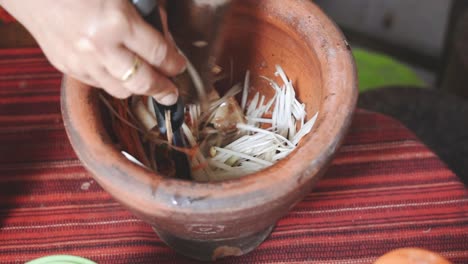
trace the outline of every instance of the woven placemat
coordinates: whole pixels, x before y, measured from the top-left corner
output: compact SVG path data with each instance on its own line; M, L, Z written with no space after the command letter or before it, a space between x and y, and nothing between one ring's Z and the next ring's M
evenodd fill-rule
M468 263L468 193L464 186L450 170L408 130L395 120L375 113L358 111L347 139L326 175L309 195L281 220L270 237L256 250L245 256L221 261L221 263L276 263L292 262L315 263L370 263L385 252L402 247L421 247L437 252L456 263ZM77 159L68 141L62 124L59 106L59 89L61 75L52 68L38 49L0 50L0 263L21 263L46 255L65 254L85 257L98 263L188 263L193 262L177 254L160 241L151 228L124 209L96 184Z

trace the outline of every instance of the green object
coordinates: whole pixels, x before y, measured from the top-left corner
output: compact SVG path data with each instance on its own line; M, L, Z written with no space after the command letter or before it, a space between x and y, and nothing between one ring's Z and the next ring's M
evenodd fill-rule
M25 263L27 264L97 264L97 263L87 259L81 257L66 255L51 255L53 256L48 256L39 258L28 262Z
M359 87L360 92L390 85L407 85L424 87L426 85L411 68L386 55L381 54L357 48L352 51L355 59L358 71Z

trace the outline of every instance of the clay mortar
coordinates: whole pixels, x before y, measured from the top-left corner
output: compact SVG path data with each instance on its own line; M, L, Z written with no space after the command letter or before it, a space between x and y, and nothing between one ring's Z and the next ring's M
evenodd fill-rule
M219 63L227 70L233 61L234 68L234 80L241 81L247 69L251 70L253 87L268 94L270 87L257 76L263 75L274 78L275 64L281 65L295 85L300 100L306 104L309 118L318 110L319 117L313 131L303 139L295 151L285 159L265 170L239 179L216 183L198 183L165 178L136 165L127 160L114 145L103 125L101 110L97 95L99 91L68 77L64 77L61 100L64 123L72 145L81 161L103 188L138 217L153 226L159 237L178 252L196 259L211 260L226 256L246 254L258 246L269 234L277 221L310 192L331 161L350 125L357 98L357 81L355 67L349 46L340 31L310 0L244 0L236 2L231 12L224 36L225 49Z

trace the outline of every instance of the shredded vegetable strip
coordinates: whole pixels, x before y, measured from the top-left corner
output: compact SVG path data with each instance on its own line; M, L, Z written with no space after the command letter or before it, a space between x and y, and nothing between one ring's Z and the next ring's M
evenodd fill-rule
M272 79L263 76L259 77L267 81L274 93L271 97L267 97L259 92L250 95L251 83L251 76L250 71L246 72L243 84L236 84L221 97L217 96L212 97L206 110L200 104L186 105L186 112L189 122L182 124L182 130L191 148L192 153L191 157L192 173L194 180L199 182L218 181L240 177L244 175L257 172L290 155L302 139L313 129L319 114L315 113L311 119L307 120L306 106L297 99L293 83L280 66L276 66L274 74L281 81L281 85ZM156 137L150 132L156 121L153 105L149 100L144 102L139 98L134 98L130 115L132 120L123 120L106 100L102 97L104 103L119 120L142 134L144 139L149 138L148 155L152 169L156 170L155 149L162 142L168 142ZM224 116L214 113L241 92L240 106L234 103L244 116L234 122L232 127L224 131L217 130L216 123L222 124ZM200 77L190 64L188 70L198 90L204 90ZM133 157L131 153L124 153L129 160ZM224 110L227 116L233 112ZM171 118L166 113L166 121Z
M242 97L241 105L241 109L245 111L245 109L247 101L250 85L250 71L247 71L246 74L244 82L243 92Z

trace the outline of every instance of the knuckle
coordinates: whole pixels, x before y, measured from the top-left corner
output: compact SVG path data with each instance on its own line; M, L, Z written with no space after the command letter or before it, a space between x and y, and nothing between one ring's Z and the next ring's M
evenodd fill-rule
M125 8L120 5L113 5L105 10L105 11L96 22L88 25L88 29L84 33L93 41L97 41L104 38L114 38L121 35L129 30L131 21L131 18Z
M152 80L146 75L140 74L133 77L128 81L127 85L128 89L135 93L136 94L146 94L151 91L153 84Z
M97 48L97 44L98 42L96 38L90 35L81 35L77 40L75 44L75 47L78 52L92 52L96 50Z
M168 50L168 44L163 41L161 41L153 45L151 53L151 61L153 65L157 66L161 66L162 64L165 60L167 56Z
M52 56L47 52L45 53L48 60L51 65L61 72L67 74L70 72L68 67L64 64L62 60L58 59L56 56Z
M130 97L131 95L131 93L129 92L127 93L123 93L120 97L119 99L126 99Z
M111 29L119 30L123 30L128 29L128 25L130 24L129 19L129 18L123 10L119 9L115 9L109 13L107 17L106 26Z
M65 74L69 74L70 72L69 70L64 64L52 61L49 62L56 68L56 69Z
M59 68L61 72L66 73L64 74L76 75L74 71L70 65L68 64L61 64L57 66L61 67Z
M109 95L110 94L114 97L120 99L124 99L129 98L132 93L130 91L123 89L122 90L109 92L108 90Z

